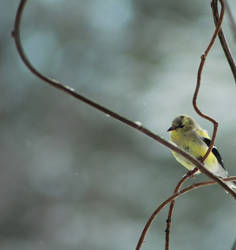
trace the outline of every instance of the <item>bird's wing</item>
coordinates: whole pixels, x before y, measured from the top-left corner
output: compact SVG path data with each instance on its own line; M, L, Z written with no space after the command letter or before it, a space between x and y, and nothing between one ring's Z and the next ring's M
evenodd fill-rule
M199 126L196 130L196 133L202 137L210 139L209 134L208 136L208 132L200 127Z
M221 166L225 169L222 158L221 157L221 156L218 151L216 147L214 146L213 145L212 152L218 161ZM201 137L202 139L209 148L211 141L211 139L203 137Z

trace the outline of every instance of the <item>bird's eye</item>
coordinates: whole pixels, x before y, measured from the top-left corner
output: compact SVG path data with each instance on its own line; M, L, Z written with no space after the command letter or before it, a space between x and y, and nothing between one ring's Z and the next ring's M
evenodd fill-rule
M183 128L184 126L185 125L181 124L177 127L179 128Z

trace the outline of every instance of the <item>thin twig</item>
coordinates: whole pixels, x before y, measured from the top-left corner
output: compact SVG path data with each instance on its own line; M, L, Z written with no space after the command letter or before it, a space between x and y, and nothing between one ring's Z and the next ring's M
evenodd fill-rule
M155 218L158 214L168 203L177 198L181 196L185 193L190 191L191 190L198 189L198 188L207 186L212 185L217 183L214 181L205 181L207 182L203 182L192 184L192 185L187 187L176 193L171 196L163 202L158 207L152 214L147 221L139 239L138 243L136 247L136 250L140 250L145 238L146 234L152 223ZM226 181L229 181L236 180L236 176L232 177L225 178L222 180Z
M228 44L224 35L222 27L221 27L220 31L219 29L218 37L220 41L222 48L226 57L230 67L236 84L236 67L233 56L232 55L229 48ZM214 22L217 27L219 20L219 16L217 2L219 0L212 0L211 4L213 16L214 18ZM227 3L225 0L225 4ZM230 13L229 11L228 9L228 13ZM236 37L236 32L235 35Z
M173 210L175 205L175 199L171 201L168 214L168 219L167 217L166 224L167 222L165 233L166 233L165 244L165 250L168 250L169 248L169 242L170 230L172 219ZM187 172L181 179L177 185L174 191L174 194L178 192L185 181L193 176L198 170L196 167L194 170L190 171Z
M211 142L207 151L202 160L203 163L206 158L207 158L211 151L214 145L215 140L217 132L218 124L214 119L207 115L201 112L197 105L197 99L200 87L201 81L201 77L206 58L216 39L218 33L221 27L223 21L224 13L224 5L223 0L220 0L221 6L221 11L219 21L217 26L213 34L212 38L209 43L209 44L201 57L200 65L199 66L197 78L197 82L193 98L192 102L195 110L200 116L207 120L208 120L213 123L214 127L214 129L212 137Z
M68 94L94 108L98 110L131 127L139 131L157 141L168 148L181 155L189 161L210 178L218 183L229 193L236 199L236 193L231 189L220 179L204 167L204 165L196 159L178 147L167 141L162 138L144 127L120 115L101 105L100 105L93 101L79 94L72 88L63 84L56 80L48 78L38 71L36 70L27 57L24 51L21 43L20 34L20 26L22 14L27 0L21 0L18 7L15 20L14 29L12 32L13 39L14 38L17 50L22 60L28 69L35 75L40 79L52 86Z

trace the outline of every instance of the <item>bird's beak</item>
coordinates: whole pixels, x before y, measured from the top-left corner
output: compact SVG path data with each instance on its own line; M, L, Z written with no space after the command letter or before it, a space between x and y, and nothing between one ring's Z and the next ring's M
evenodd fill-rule
M168 132L175 130L176 128L175 129L172 125L167 131Z

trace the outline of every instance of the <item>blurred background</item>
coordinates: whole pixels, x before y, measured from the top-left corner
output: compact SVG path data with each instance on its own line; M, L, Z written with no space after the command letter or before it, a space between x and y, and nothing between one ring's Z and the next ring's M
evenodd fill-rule
M168 149L137 131L46 85L29 72L19 58L11 35L16 11L19 0L1 1L0 50L0 118L0 160L1 164L0 185L0 248L6 250L85 250L119 250L134 249L146 221L158 205L172 193L177 182L186 172L174 159ZM195 86L200 57L207 45L214 29L214 25L209 1L133 0L42 0L27 2L22 25L22 38L25 50L31 61L40 71L69 85L82 94L134 121L138 121L168 140L167 130L175 116L184 113L191 115L211 133L212 125L197 116L190 103ZM171 249L192 250L207 249L222 250L231 248L236 236L235 201L217 185L193 191L180 198L176 203L171 236ZM229 172L236 176L235 157L236 142L235 125L236 90L233 77L218 41L207 59L202 78L202 84L198 101L200 109L219 121L219 129L216 142ZM142 249L164 250L164 234L167 209L164 209L153 224ZM236 56L236 44L229 26L229 19L225 16L224 27L233 55ZM236 1L229 0L230 8L235 15ZM199 175L188 183L208 178Z

